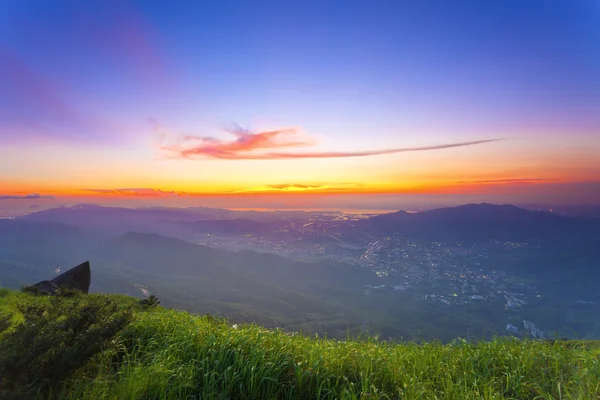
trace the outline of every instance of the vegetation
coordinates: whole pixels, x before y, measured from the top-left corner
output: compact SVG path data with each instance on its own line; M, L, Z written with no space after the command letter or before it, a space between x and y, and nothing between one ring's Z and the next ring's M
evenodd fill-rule
M160 304L160 300L154 295L151 295L146 298L143 299L139 302L142 306L147 307L149 308L158 306Z
M2 398L123 399L202 399L224 398L247 399L467 399L600 399L600 350L595 342L538 341L503 338L474 344L460 340L444 345L440 343L413 343L397 344L373 339L341 341L270 330L254 325L230 325L225 319L144 305L130 297L113 295L39 296L0 289L0 385Z
M111 339L131 321L133 314L127 303L111 296L83 296L79 292L68 289L59 291L57 296L40 296L36 291L24 296L18 296L5 292L0 310L0 398L30 398L34 396L47 397L51 389L61 383L75 371L81 368L96 354L108 347Z

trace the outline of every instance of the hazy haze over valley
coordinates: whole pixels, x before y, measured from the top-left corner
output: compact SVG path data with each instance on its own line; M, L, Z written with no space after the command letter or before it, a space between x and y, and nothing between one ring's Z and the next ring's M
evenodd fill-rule
M536 325L535 335L600 338L600 302L594 282L600 271L600 222L594 217L570 217L544 211L533 211L507 205L473 204L408 214L403 211L377 215L336 212L279 211L265 212L230 210L204 207L176 208L159 207L135 209L89 205L56 208L0 220L0 283L13 289L48 278L83 261L90 260L93 272L91 291L121 293L143 297L152 292L167 306L228 317L232 323L256 322L266 326L342 338L367 334L386 339L451 339L456 337L487 338L496 335L530 335L522 321L530 321Z

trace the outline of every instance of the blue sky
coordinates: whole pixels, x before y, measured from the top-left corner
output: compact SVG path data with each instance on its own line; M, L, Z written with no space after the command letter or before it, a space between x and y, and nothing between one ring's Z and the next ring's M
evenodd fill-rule
M0 151L0 181L13 188L19 180L35 190L38 175L50 164L70 152L79 151L99 169L108 163L136 162L138 173L112 183L110 173L92 173L99 186L151 184L140 172L146 168L159 175L153 186L200 190L216 183L208 177L198 176L199 163L214 168L240 190L259 185L287 184L283 175L269 172L280 169L305 184L318 180L320 173L304 161L273 161L270 166L258 161L217 161L204 147L235 139L222 127L237 123L250 134L293 127L307 137L304 147L314 144L309 154L331 154L442 146L501 138L506 141L438 151L463 158L453 180L528 179L590 181L600 168L592 153L600 148L600 2L596 0L566 1L155 1L50 1L4 0L0 6L0 139L5 145ZM390 186L394 180L421 182L444 180L449 160L428 150L418 156L367 156L370 161L328 160L333 172L327 178L332 185L349 181L342 171L372 169L380 172L359 177L363 186L375 181ZM159 163L161 149L187 136L195 136L201 160L175 160ZM64 185L82 178L70 173L66 162L52 171L65 178L55 185L69 191L80 187ZM393 176L385 172L403 162L411 162L411 174L399 168ZM233 182L230 171L247 170L247 178ZM15 167L18 152L28 161L27 166ZM561 165L571 172L565 175L551 169ZM166 176L176 171L179 178L169 183ZM535 163L526 155L534 152L541 156Z

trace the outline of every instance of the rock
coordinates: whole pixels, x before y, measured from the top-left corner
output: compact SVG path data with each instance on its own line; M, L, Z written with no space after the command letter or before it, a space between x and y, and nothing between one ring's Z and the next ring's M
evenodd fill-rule
M38 292L42 294L52 294L56 292L59 288L60 287L51 281L46 280L35 284L35 285L30 286L30 289L36 290Z
M91 281L91 273L89 260L83 263L71 269L51 280L51 282L61 287L67 287L73 289L79 290L87 294L89 290L89 288Z
M91 270L89 260L63 273L50 281L42 281L31 286L32 289L37 289L39 292L47 294L54 294L58 289L62 287L79 290L86 294L89 292L89 288L91 281Z

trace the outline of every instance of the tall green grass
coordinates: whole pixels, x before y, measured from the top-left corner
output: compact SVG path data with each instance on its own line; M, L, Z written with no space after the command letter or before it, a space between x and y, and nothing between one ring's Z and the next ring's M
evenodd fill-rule
M231 326L222 320L158 307L150 310L136 308L134 320L114 338L112 346L98 354L53 391L53 397L63 399L487 399L600 399L600 352L594 343L576 342L548 342L503 338L472 344L458 340L451 344L431 343L384 343L371 339L360 341L340 341L289 334L278 330L269 330L253 325ZM0 296L0 311L2 302L17 295Z

